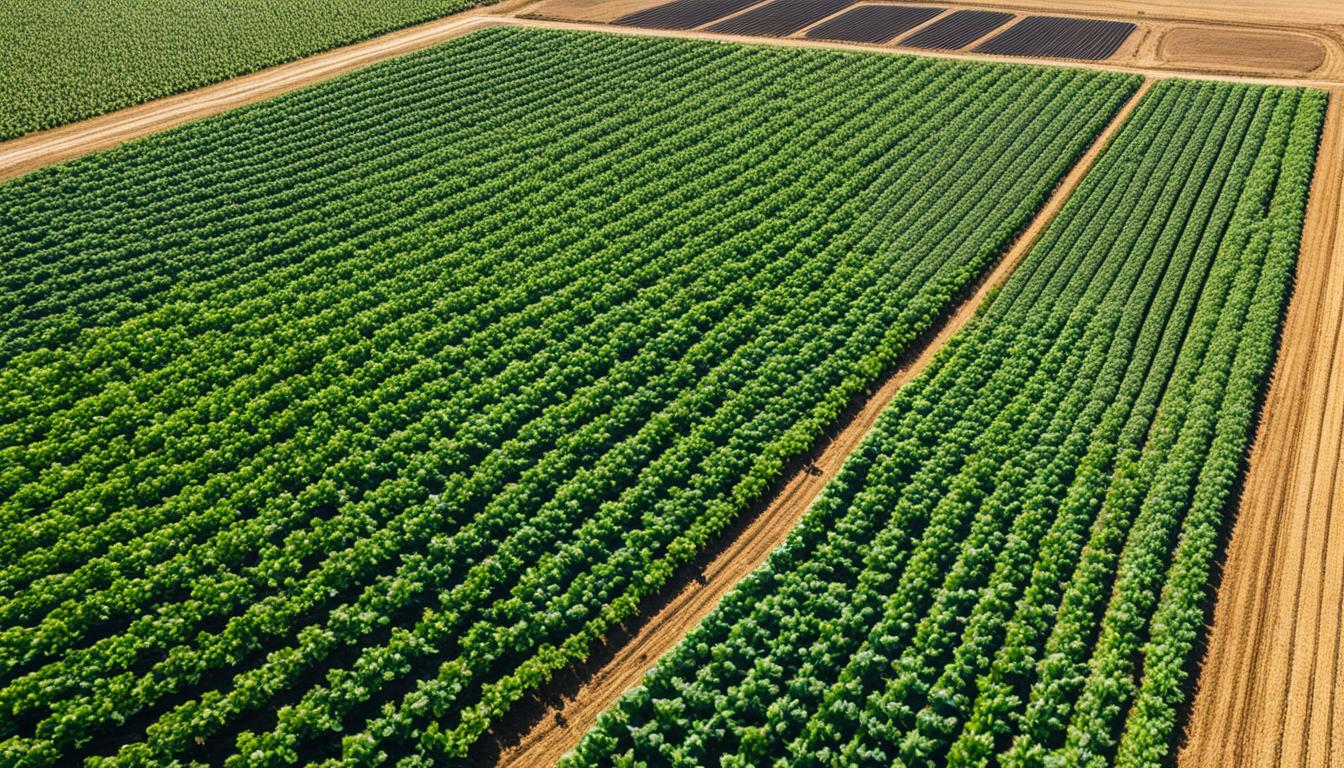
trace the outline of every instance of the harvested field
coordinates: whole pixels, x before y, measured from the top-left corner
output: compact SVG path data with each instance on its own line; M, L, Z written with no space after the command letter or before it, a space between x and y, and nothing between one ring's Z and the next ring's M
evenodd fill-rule
M934 18L944 11L940 8L915 6L879 5L866 5L852 9L809 30L806 36L810 38L878 44L887 42L899 35Z
M659 29L682 30L695 28L737 12L756 4L760 0L674 0L672 2L635 12L613 20L611 24Z
M1113 54L1136 27L1134 23L1101 20L1042 16L1031 16L1019 22L1007 30L976 47L977 52L1016 56L1049 57L1091 60L1102 60Z
M1171 28L1162 35L1158 49L1158 56L1163 63L1180 67L1213 71L1240 72L1272 71L1308 75L1325 62L1326 51L1321 43L1305 35L1285 32L1267 32L1187 26Z
M1344 91L1334 90L1319 154L1293 302L1283 331L1281 350L1226 556L1196 696L1179 762L1182 767L1233 766L1240 768L1334 768L1344 761L1344 540L1344 268L1344 219L1340 215L1344 194Z
M929 49L960 49L981 38L1014 18L1013 13L989 11L962 10L953 13L900 41L901 46Z
M944 48L950 50L965 47L1007 23L1013 17L1012 13L1006 13L998 11L956 11L900 41L903 46L914 48Z
M776 37L785 37L801 30L852 5L855 0L773 0L764 5L710 27L708 31L729 34Z

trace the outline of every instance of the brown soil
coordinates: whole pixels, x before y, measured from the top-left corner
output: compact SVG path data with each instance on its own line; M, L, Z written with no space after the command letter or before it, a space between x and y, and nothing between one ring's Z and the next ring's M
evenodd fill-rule
M1280 355L1251 457L1250 469L1223 570L1206 654L1179 763L1190 768L1213 766L1326 768L1344 763L1344 664L1341 643L1341 613L1344 609L1344 406L1344 246L1344 218L1339 217L1344 174L1344 89L1333 90L1311 195L1295 291L1284 329Z
M698 579L693 579L639 620L619 643L611 642L598 655L602 662L586 669L571 670L571 679L561 681L559 696L542 695L531 712L517 713L520 735L501 728L497 766L529 768L552 765L569 750L620 694L640 681L651 666L716 606L727 592L760 564L785 538L824 486L858 445L902 385L919 374L951 335L969 322L988 293L1005 280L1059 210L1115 132L1152 84L1146 80L1057 187L1049 200L971 297L962 303L920 350L894 371L866 401L860 404L813 459L820 473L796 472L703 568Z
M1157 51L1161 61L1180 67L1221 71L1282 71L1292 73L1307 74L1320 67L1325 62L1326 50L1320 42L1302 34L1283 32L1261 32L1242 30L1181 26L1172 28L1163 35Z
M1270 27L1344 25L1344 4L1336 0L1009 0L1003 3L992 0L957 0L968 5L1067 15L1091 15L1121 18L1158 18L1180 20L1251 24Z

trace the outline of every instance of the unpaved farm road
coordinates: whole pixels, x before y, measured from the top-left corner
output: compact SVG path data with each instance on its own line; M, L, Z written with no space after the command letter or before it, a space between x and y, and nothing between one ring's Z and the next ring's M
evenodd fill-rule
M787 46L874 51L888 54L909 53L888 47L788 38L763 38L690 31L652 30L610 26L605 24L518 18L507 14L528 12L530 0L509 0L503 3L451 16L198 89L46 131L0 143L0 183L45 166L75 158L325 80L391 58L422 49L487 26L503 25L578 30L594 30L645 36L670 36ZM1292 86L1311 85L1331 87L1339 82L1271 77L1233 76L1192 72L1175 67L1157 68L1098 62L1087 65L1091 68L1131 72L1158 78L1188 73L1202 78ZM961 51L921 51L919 55L983 61L1003 61L1005 57ZM1045 58L1011 57L1011 62L1077 68L1080 63Z
M779 545L870 429L902 385L921 373L947 339L971 321L984 298L1007 278L1065 202L1117 130L1154 82L1146 79L1057 186L1052 195L972 296L963 302L914 358L891 374L815 458L819 476L800 471L783 486L756 518L703 569L701 583L692 582L656 613L640 624L633 637L622 645L606 663L592 673L573 696L548 707L514 745L505 745L496 765L511 768L534 768L552 765L574 746L602 712L626 690L639 682L656 660L699 623L738 582L764 562L768 554Z
M516 2L454 15L197 89L49 130L0 143L0 182L21 175L38 168L109 148L128 141L294 90L383 60L435 45L499 19L491 13L517 6Z
M1344 396L1344 217L1340 217L1344 176L1344 89L1333 90L1312 187L1294 297L1284 329L1279 357L1253 452L1238 516L1229 544L1209 643L1180 761L1181 768L1328 768L1344 765L1344 663L1341 640L1344 599Z
M1322 768L1344 764L1344 645L1344 450L1344 218L1339 216L1344 197L1344 88L1335 81L1214 76L1218 79L1331 88L1331 105L1314 180L1296 287L1220 584L1208 648L1179 761L1181 767ZM600 712L633 684L781 540L868 430L900 386L920 371L948 336L968 322L988 289L1002 281L1064 201L1120 118L1077 165L976 295L962 305L913 361L891 376L815 458L822 475L797 474L707 563L701 584L691 584L669 599L582 677L574 696L546 709L499 758L502 766L548 766L574 745ZM698 38L897 53L889 48L801 40L734 37L701 32L665 32L515 18L531 0L510 0L487 9L470 11L172 97L0 144L0 181L317 82L487 26L500 24ZM1140 7L1181 16L1191 0L1089 0L1079 11L1129 13ZM1099 63L1094 68L1138 72L1152 79L1198 72ZM1312 13L1334 12L1336 0L1309 0ZM989 61L996 57L950 51L931 55ZM1013 59L1051 66L1080 66L1048 59ZM961 0L966 5L992 4L987 0ZM1043 6L1057 0L1030 0Z

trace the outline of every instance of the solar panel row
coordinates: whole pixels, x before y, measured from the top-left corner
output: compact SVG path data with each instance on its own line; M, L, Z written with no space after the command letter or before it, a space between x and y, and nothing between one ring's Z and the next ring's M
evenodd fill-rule
M900 35L937 17L944 9L926 6L898 5L863 5L828 20L857 0L772 0L753 8L761 0L673 0L617 19L612 24L676 30L693 29L721 19L708 30L728 34L785 37L822 22L805 34L809 38L876 44L887 43ZM977 53L1097 60L1111 56L1137 27L1132 23L1115 21L1031 15L974 48ZM982 10L958 10L899 41L902 46L927 49L962 49L1014 19L1013 13Z
M1051 57L1094 60L1107 58L1114 53L1135 28L1136 24L1114 21L1040 16L1031 16L975 48L979 52L1007 55Z
M710 27L710 31L732 34L768 36L787 36L807 27L853 4L854 0L774 0L764 5Z
M612 23L618 25L662 29L684 30L694 28L744 9L754 4L760 0L673 0L672 2L635 12L616 19Z
M919 31L900 41L903 46L927 49L959 49L979 39L1014 18L1014 14L1005 12L974 10L962 10L954 12Z
M855 8L808 31L806 36L810 38L876 44L884 43L940 14L944 9L928 7L885 5L868 5Z

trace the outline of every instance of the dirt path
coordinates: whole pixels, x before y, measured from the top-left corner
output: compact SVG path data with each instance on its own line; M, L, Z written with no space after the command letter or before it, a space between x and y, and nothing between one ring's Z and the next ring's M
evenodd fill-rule
M496 5L451 16L206 87L0 144L0 183L47 165L62 162L325 80L380 61L441 43L475 29L502 24L530 27L604 31L633 35L685 37L798 47L811 47L892 53L903 52L888 46L873 46L794 38L767 38L726 35L697 31L670 31L615 27L593 22L568 22L511 16L545 11L551 3L532 0L507 0ZM1157 78L1189 73L1203 78L1278 85L1339 86L1341 82L1269 76L1235 75L1191 71L1153 63L1098 62L1085 65L1061 60L1012 56L1011 61L1045 66L1080 67L1129 72ZM980 61L1003 61L1005 57L961 51L917 51L917 55ZM612 0L616 3L648 5L656 0Z
M602 663L584 671L565 696L556 697L523 716L528 722L514 742L515 734L504 734L496 765L511 768L535 768L552 765L574 746L599 715L627 689L638 683L655 661L704 618L733 586L763 562L768 554L782 541L874 424L878 416L903 384L919 374L951 335L968 323L989 291L1003 282L1053 219L1107 143L1152 84L1151 80L1144 82L1055 189L1049 200L971 297L963 302L918 354L897 369L847 420L813 459L820 473L799 471L784 483L758 514L738 529L737 534L705 564L701 574L641 621L619 642L614 642L601 651Z
M1323 768L1344 764L1344 665L1341 655L1341 612L1344 608L1344 464L1340 441L1344 431L1344 217L1339 216L1344 167L1344 88L1333 91L1312 189L1295 291L1284 330L1280 354L1253 452L1238 517L1232 534L1214 612L1214 623L1179 764L1191 768L1211 766Z

